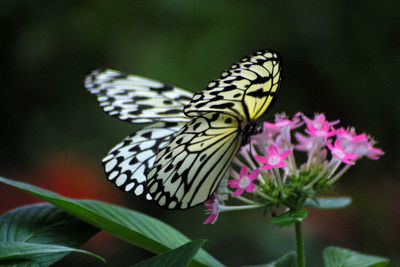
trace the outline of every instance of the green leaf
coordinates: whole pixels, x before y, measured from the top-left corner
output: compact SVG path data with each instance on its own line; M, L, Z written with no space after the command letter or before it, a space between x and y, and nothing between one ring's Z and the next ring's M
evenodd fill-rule
M187 237L172 227L159 220L135 211L106 203L92 200L79 200L67 198L32 185L0 177L0 181L9 185L19 188L32 194L56 206L61 209L70 213L76 217L131 243L158 254L165 252L178 247L190 241ZM192 265L223 266L222 264L201 248L194 258Z
M307 208L328 209L337 209L346 207L351 204L352 200L350 197L325 197L323 198L308 198L305 202L304 207Z
M71 252L78 252L93 256L105 262L103 258L92 253L82 250L64 246L54 245L41 244L25 242L0 242L0 263L1 265L26 264L32 264L40 266L48 266L55 262L54 258L59 258L60 255L65 255Z
M18 260L18 262L30 262L48 266L71 252L79 252L87 254L103 259L91 253L75 249L72 247L79 247L100 230L47 203L42 203L18 208L5 213L0 216L0 263L8 259Z
M271 218L268 222L272 224L274 224L284 226L289 226L294 223L297 222L302 222L307 215L307 211L305 210L299 210L295 212L291 211L289 211L287 212L282 215Z
M191 260L206 241L204 240L195 240L168 252L148 259L134 265L132 266L135 267L160 266L167 267L184 266L188 266Z
M249 266L243 266L246 267L295 267L297 266L296 257L296 253L292 251L286 254L277 260L269 263L268 264Z
M329 247L324 250L323 254L325 265L325 267L355 267L353 266L362 267L381 267L385 266L389 263L389 259L381 257L368 255L359 253L351 250L337 247Z

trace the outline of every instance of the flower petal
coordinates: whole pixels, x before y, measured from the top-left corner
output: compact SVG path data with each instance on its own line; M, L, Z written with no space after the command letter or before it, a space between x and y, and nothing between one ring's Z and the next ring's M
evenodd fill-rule
M274 166L271 165L267 163L267 164L261 167L263 169L270 169L274 167Z
M218 213L216 214L210 214L208 218L202 223L204 224L208 224L212 223L211 224L215 223L218 217Z
M290 155L291 151L292 150L287 150L283 152L280 154L280 159L283 160L285 159Z
M254 158L258 161L262 163L267 163L268 161L268 157L264 156L254 155Z
M280 162L273 167L275 167L280 168L286 166L286 163L282 161Z
M246 192L250 193L254 191L255 189L255 185L252 183L251 183L246 187L245 191L246 189Z
M257 177L258 176L260 171L258 167L257 169L253 170L249 175L248 177L250 181L254 181Z
M270 156L279 154L279 152L275 144L271 144L268 149L268 154L269 158Z
M248 175L248 170L246 166L242 166L241 170L240 171L240 177L242 178L243 177L247 177Z
M235 179L231 180L228 180L227 182L229 185L230 186L233 188L237 188L239 183L239 180L241 179Z
M237 196L241 195L244 191L244 188L238 188L233 194L233 196Z

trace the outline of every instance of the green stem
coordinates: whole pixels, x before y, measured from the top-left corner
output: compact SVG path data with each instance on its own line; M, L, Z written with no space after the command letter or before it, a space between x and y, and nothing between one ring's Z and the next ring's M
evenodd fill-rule
M297 222L295 223L296 241L296 247L297 263L297 267L305 267L305 263L304 252L302 236L301 222Z

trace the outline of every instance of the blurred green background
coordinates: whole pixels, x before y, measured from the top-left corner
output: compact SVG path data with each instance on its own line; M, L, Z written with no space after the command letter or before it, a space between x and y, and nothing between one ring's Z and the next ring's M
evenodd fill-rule
M348 208L335 211L311 211L304 225L306 250L309 266L322 266L321 251L325 246L334 245L391 258L393 266L400 266L400 202L399 163L400 101L398 96L400 24L397 1L179 1L175 0L153 1L0 1L1 132L0 175L32 183L72 197L99 199L139 210L169 222L191 238L208 238L206 249L218 259L229 266L235 266L265 263L294 248L293 230L267 225L263 211L222 214L216 224L204 226L204 210L202 206L186 211L166 211L119 191L105 179L100 161L110 148L139 127L106 116L83 86L85 74L97 67L109 67L167 82L194 91L201 90L224 69L237 60L260 49L270 48L280 52L283 59L283 83L279 98L271 113L284 112L293 115L297 110L309 114L325 112L329 120L340 119L343 126L355 126L358 133L365 132L372 135L386 154L379 161L361 160L338 182L337 193L352 196L355 202ZM131 264L152 255L103 233L87 243L84 248L106 257L112 266ZM4 185L0 185L1 212L37 200ZM98 265L97 260L82 255L69 255L56 266Z

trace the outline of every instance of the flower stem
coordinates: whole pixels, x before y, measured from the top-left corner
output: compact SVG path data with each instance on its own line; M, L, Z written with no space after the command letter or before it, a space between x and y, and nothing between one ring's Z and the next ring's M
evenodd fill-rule
M302 236L301 222L296 222L295 224L296 242L296 247L297 263L297 267L305 267L305 263L304 252Z

